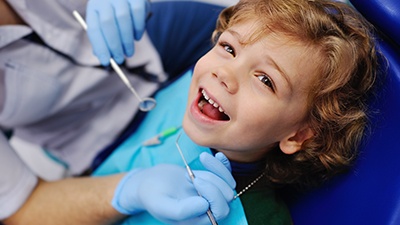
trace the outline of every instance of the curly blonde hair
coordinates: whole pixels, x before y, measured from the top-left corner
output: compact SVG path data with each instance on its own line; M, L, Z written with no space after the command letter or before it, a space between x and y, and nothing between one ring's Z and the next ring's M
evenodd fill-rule
M278 148L269 152L267 156L266 174L270 181L276 184L289 184L301 186L312 186L317 185L336 174L344 171L349 168L358 154L358 149L368 124L368 100L376 79L378 63L378 55L373 37L373 28L362 16L347 4L326 0L242 0L236 5L225 9L220 15L213 36L213 41L217 40L220 34L230 27L241 22L251 20L257 21L258 28L248 39L249 43L255 41L269 33L279 33L314 48L319 57L317 77L309 94L308 103L309 114L308 123L315 135L303 143L301 150L291 155L286 155Z

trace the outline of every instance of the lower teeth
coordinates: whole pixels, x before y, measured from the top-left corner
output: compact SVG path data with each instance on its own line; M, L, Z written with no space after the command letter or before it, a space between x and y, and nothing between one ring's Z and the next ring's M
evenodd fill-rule
M203 110L203 106L208 103L206 102L208 101L202 100L200 102L199 100L198 106L201 111Z

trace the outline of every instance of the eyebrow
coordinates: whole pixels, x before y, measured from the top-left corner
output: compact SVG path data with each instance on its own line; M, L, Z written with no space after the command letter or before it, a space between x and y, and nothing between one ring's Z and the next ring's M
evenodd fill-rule
M238 40L239 44L243 45L242 46L246 44L242 41L242 35L236 31L233 30L228 28L226 31L236 38Z
M271 61L273 65L278 71L284 79L288 85L291 92L293 91L292 82L291 84L290 79L286 72L279 66L273 58L269 57L268 57L270 61ZM242 35L238 32L234 30L228 28L226 31L236 38L238 40L239 44L243 46L244 44L244 42L242 40Z
M284 79L288 85L291 92L293 92L292 82L291 84L290 79L286 72L273 60L275 59L270 58L271 61L273 65L278 71Z

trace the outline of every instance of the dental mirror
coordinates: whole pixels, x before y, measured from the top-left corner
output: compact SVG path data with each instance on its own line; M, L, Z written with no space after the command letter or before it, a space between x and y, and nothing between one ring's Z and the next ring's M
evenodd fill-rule
M110 58L110 62L111 66L125 84L131 91L138 100L139 102L139 109L142 111L146 112L151 110L155 108L156 104L156 100L155 99L150 97L142 98L141 98L133 87L128 79L119 66L113 59L114 58ZM78 12L74 10L73 15L83 28L85 30L87 30L87 24Z
M139 105L139 109L142 111L146 112L151 110L155 108L156 104L156 100L154 98L146 97L147 98L143 98L140 102Z
M144 98L141 98L133 87L129 81L126 76L116 62L111 58L110 61L110 63L115 72L118 74L121 79L126 85L138 100L139 102L139 109L142 111L146 112L152 110L156 105L156 100L153 98L148 97Z

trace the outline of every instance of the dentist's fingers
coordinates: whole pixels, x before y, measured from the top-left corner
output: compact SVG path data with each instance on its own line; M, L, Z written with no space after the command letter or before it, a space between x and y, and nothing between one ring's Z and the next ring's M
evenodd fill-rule
M236 183L230 171L226 166L225 164L220 161L215 157L208 153L204 152L200 154L200 160L204 167L211 172L215 174L221 178L233 189L235 188L236 184Z
M125 55L129 57L133 55L134 53L134 44L133 39L134 29L134 25L132 21L132 17L130 9L130 3L126 1L121 1L119 0L114 2L114 9L115 17L118 28L119 35L121 39L121 45ZM121 52L116 52L116 54L120 53Z
M106 66L109 65L109 61L111 57L111 55L106 42L105 36L103 36L102 27L101 29L102 26L100 22L98 10L94 8L93 3L89 2L88 4L86 16L87 30L87 32L88 36L93 48L93 52L97 57L100 61L102 65ZM109 14L113 12L107 12Z
M207 185L203 183L211 184L214 186L210 186L211 190L215 192L215 188L217 188L220 195L224 197L225 201L229 202L233 199L234 193L234 191L232 187L223 179L217 175L209 172L210 171L204 171L194 170L195 178L196 181L198 179L202 181L197 181L197 183L203 184L203 186ZM199 189L195 186L197 190L200 194L203 194ZM204 187L202 190L206 190ZM190 179L189 176L188 179Z
M86 22L88 26L88 35L93 48L93 52L99 59L102 65L109 65L110 58L113 58L116 63L121 64L124 60L126 55L128 58L134 54L134 40L140 40L145 30L146 18L150 11L150 2L147 0L89 0L86 10Z
M120 64L124 61L123 50L118 25L115 16L113 7L109 7L111 8L102 8L102 9L101 13L98 13L98 19L100 24L101 24L100 28L103 36L108 47L108 49L99 49L102 51L97 54L105 55L107 53L103 52L109 50L109 53L116 63Z
M146 208L148 209L150 213L154 213L157 218L164 220L167 218L172 221L181 221L189 219L198 217L202 215L207 211L209 207L209 203L203 198L199 196L194 196L182 199L170 198L166 197L162 195L158 196L159 195L155 195L148 199L150 203L157 203L153 205L148 204ZM164 207L159 207L162 205Z
M232 171L230 163L228 159L222 152L219 152L215 154L215 158L217 158L230 172Z
M230 210L229 203L233 198L233 194L232 194L230 199L226 199L223 192L221 192L220 187L216 187L214 184L202 179L203 178L196 177L193 182L195 186L195 187L202 196L202 197L206 199L210 205L210 209L216 220L220 220L224 218L228 215Z
M132 21L134 25L134 36L135 40L140 40L144 32L145 28L147 14L149 13L150 9L150 2L145 0L130 0L129 2L132 15Z

